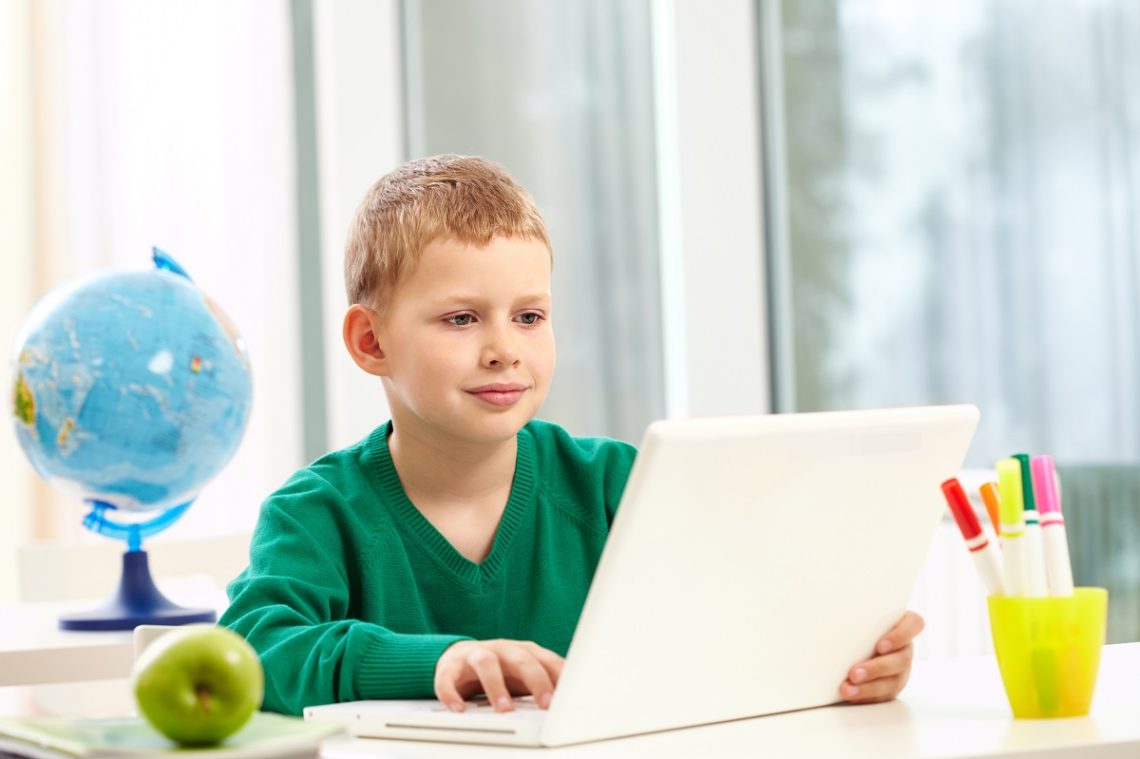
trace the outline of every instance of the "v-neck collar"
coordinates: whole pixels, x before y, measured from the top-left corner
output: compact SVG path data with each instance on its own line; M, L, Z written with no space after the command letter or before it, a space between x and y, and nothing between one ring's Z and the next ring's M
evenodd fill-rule
M473 562L461 554L410 501L400 481L392 459L388 442L393 426L391 421L374 430L369 441L370 457L379 482L379 490L391 513L421 547L461 581L477 587L485 586L494 580L504 562L505 557L524 516L532 502L535 488L534 448L532 439L525 427L517 435L516 465L509 498L503 513L488 556L480 563Z

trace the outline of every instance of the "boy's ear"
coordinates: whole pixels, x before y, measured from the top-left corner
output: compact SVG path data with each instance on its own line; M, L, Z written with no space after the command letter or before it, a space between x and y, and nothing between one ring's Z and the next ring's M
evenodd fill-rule
M354 304L346 312L343 323L343 340L352 358L359 367L370 374L381 376L386 375L386 356L379 342L377 331L379 324L379 316L372 310L360 304Z

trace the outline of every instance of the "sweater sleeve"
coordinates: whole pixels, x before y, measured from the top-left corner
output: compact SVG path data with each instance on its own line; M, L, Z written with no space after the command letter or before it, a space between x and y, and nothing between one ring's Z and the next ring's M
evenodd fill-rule
M450 644L467 638L452 635L402 634L379 625L351 618L354 573L362 557L351 555L358 543L350 533L360 529L322 479L309 472L299 474L264 503L252 540L249 567L226 588L231 602L219 623L241 634L259 654L265 673L265 695L262 709L299 716L305 706L362 699L433 698L435 663Z
M638 450L633 446L625 442L613 440L607 442L605 448L603 494L607 523L611 525L615 517L626 487Z

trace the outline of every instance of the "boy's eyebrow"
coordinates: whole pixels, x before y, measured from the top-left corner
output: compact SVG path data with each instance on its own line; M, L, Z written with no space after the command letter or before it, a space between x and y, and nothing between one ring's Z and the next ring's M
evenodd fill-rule
M468 304L474 303L479 304L486 302L486 298L475 294L465 295L450 295L442 298L437 302L439 306L445 306ZM526 295L513 300L517 303L522 302L530 303L537 302L546 302L550 301L551 297L550 293L545 292Z

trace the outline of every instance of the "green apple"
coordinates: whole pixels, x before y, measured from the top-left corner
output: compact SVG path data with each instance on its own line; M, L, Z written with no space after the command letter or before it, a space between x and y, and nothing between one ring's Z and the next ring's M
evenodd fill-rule
M188 625L163 635L146 648L136 661L132 675L132 687L140 713L161 733L182 745L210 745L218 743L241 728L261 705L264 688L264 674L256 652L241 636L225 628L209 625Z

